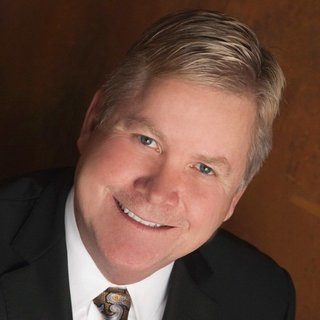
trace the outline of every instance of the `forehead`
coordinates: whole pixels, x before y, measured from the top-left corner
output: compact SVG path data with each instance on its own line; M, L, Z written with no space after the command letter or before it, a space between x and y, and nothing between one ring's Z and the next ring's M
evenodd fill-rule
M182 146L200 154L207 153L209 157L226 156L218 153L231 153L240 148L246 152L251 140L251 132L255 116L255 100L249 95L241 95L198 84L192 82L174 78L152 80L138 96L127 103L121 116L126 126L131 128L144 127L163 141L174 143L177 150Z
M226 126L234 120L241 122L249 121L255 118L256 112L256 104L254 96L248 92L242 94L236 93L197 83L179 78L161 78L150 81L136 97L130 100L126 107L128 108L126 115L136 118L145 119L156 116L166 122L177 121L177 125L182 129L183 125L187 124L194 128L205 125L210 129L217 125L214 120L218 115L220 119L223 126Z

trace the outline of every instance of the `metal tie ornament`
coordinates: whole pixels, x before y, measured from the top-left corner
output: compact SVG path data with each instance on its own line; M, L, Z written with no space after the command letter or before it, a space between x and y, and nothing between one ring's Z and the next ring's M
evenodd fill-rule
M99 295L93 301L100 311L104 316L106 320L127 320L128 318L129 309L131 304L131 299L129 294L127 290L118 288L110 287Z

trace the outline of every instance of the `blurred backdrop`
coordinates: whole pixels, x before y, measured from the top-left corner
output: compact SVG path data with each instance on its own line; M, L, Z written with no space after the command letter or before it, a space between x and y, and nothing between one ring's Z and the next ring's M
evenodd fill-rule
M0 0L0 64L1 75L0 100L0 178L51 167L74 165L77 158L75 143L85 111L95 91L104 80L106 74L114 68L131 44L144 29L161 16L169 12L189 8L197 8L218 10L239 18L255 30L263 44L275 54L284 70L287 80L287 88L279 117L275 125L274 149L264 167L249 187L232 220L225 227L250 242L271 256L291 273L297 290L297 320L320 320L320 170L320 109L319 105L320 25L320 2L316 0L270 0L266 1L242 0L193 0L170 0L166 1L130 0L57 0L53 1L27 0Z

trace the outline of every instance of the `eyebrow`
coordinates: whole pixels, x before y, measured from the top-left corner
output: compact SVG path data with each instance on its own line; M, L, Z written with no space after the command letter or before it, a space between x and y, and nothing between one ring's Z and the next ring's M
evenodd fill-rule
M162 133L155 128L152 124L151 121L144 117L127 117L122 120L122 122L123 124L126 129L133 129L137 127L142 127L149 131L150 132L155 136L160 139L160 140L165 141L167 140L163 133Z

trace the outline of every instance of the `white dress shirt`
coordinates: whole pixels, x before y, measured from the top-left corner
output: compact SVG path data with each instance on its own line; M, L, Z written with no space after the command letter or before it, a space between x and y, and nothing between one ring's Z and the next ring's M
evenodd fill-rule
M66 201L65 214L65 218L66 240L68 263L69 284L70 288L72 312L74 320L102 320L104 319L92 300L109 287L116 287L127 288L131 298L132 302L129 312L128 320L161 320L163 315L166 303L168 282L173 265L172 263L161 269L142 281L132 284L119 286L112 283L105 278L95 264L85 247L80 237L74 214L74 193L72 188Z

